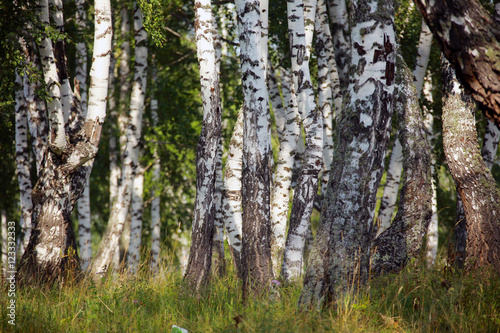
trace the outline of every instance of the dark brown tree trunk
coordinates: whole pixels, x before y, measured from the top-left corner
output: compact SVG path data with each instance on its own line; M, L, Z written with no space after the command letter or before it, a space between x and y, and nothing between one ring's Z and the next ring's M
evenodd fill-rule
M478 144L474 114L474 108L469 97L465 95L452 70L448 64L444 64L443 79L443 142L446 159L457 190L461 197L465 211L467 234L466 257L464 261L465 268L470 269L481 267L492 267L500 274L500 190L482 158L480 148Z
M426 135L423 117L418 101L418 94L413 82L413 76L401 56L398 55L396 82L395 112L399 118L399 138L403 148L403 185L401 192L400 205L396 216L390 227L380 234L373 242L374 254L372 258L372 270L375 274L396 271L402 268L409 259L418 257L422 246L423 242L432 214L432 193L431 184L432 178L430 166L430 147Z
M500 123L500 63L498 55L500 54L500 23L495 21L478 0L455 0L451 1L441 0L415 0L426 22L434 35L446 57L451 63L462 83L475 100L481 104L486 115L495 121L498 126Z

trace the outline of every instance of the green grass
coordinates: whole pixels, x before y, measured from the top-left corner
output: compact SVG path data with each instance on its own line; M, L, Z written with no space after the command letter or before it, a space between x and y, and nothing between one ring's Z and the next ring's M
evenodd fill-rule
M322 311L298 311L296 307L301 288L300 284L280 285L278 300L267 295L251 299L244 305L241 300L241 287L232 274L224 278L214 278L208 288L196 296L182 284L182 278L176 273L163 273L155 276L141 275L131 278L124 275L112 277L97 284L88 279L75 284L42 289L38 288L27 288L17 291L16 327L8 324L6 304L9 300L6 291L0 294L1 313L0 332L170 332L173 324L193 332L500 332L500 281L498 276L484 272L466 275L448 268L436 268L431 270L414 265L410 265L398 275L388 275L373 280L368 287L356 295L345 296Z

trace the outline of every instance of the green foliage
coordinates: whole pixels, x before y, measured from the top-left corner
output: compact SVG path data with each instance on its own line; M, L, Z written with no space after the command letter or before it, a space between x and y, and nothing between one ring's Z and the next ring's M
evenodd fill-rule
M140 274L135 277L117 276L95 283L87 279L77 284L43 289L31 288L17 291L16 328L7 323L6 307L1 308L0 330L4 332L16 331L25 332L169 332L174 324L191 332L399 332L495 332L500 326L500 282L498 276L483 272L473 275L463 275L444 265L433 271L412 263L399 275L388 275L373 280L367 292L343 295L337 302L321 311L299 311L296 307L301 288L301 283L273 287L275 292L270 295L255 296L243 303L241 297L241 286L231 271L226 278L213 280L208 287L197 294L182 284L181 276L164 266L162 273L155 276ZM0 304L8 304L7 293L1 293Z

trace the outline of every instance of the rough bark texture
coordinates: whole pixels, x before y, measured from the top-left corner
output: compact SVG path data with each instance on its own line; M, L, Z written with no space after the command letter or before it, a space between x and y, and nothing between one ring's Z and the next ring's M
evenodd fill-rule
M413 77L400 55L398 57L396 80L395 103L395 110L399 118L399 135L403 150L403 184L398 212L391 226L379 235L373 242L374 254L372 258L372 270L375 274L396 271L402 268L408 260L419 257L424 238L432 215L431 202L432 197L430 163L430 146L427 140L422 113L418 103L418 95L413 82Z
M465 268L474 269L480 267L490 267L500 273L500 190L481 156L480 149L478 144L473 111L474 107L468 97L464 94L449 65L445 64L443 75L444 86L443 91L443 142L446 159L457 190L461 197L464 206L467 228L467 238Z
M195 2L196 18L195 26L198 57L200 68L201 93L203 105L203 123L197 149L197 189L191 240L190 256L184 279L197 290L209 281L212 258L212 249L215 213L214 197L215 189L217 152L219 148L221 131L221 113L219 77L215 62L215 56L212 9L210 0L200 0Z
M314 94L309 69L309 59L308 52L302 52L311 48L316 8L316 1L311 1L310 7L304 6L301 0L287 1L288 25L289 29L293 82L296 89L297 100L306 136L306 151L297 184L295 188L289 227L282 266L282 275L285 280L296 279L302 275L303 265L303 255L306 235L317 191L319 174L322 167L323 157L323 119L321 111L317 108L314 99ZM306 24L306 16L310 16L310 23Z
M483 112L498 124L500 123L500 23L494 20L478 0L457 0L453 1L437 0L415 0L426 22L433 33L447 59L449 60L467 91L478 102L483 106Z
M97 152L102 126L106 112L105 98L107 90L107 80L109 68L109 54L111 47L111 13L109 1L104 0L95 3L95 22L94 57L90 95L93 102L90 107L84 125L68 129L68 139L64 146L64 155L60 146L52 145L45 155L38 181L32 193L34 209L33 214L33 230L28 247L19 265L16 278L21 286L39 283L50 283L63 279L78 268L78 256L75 251L76 247L70 216L74 205L80 196L90 171L84 164L93 158ZM78 100L73 100L72 110L77 113L75 118L83 118Z
M339 286L344 292L347 288L361 285L368 277L370 247L373 230L373 219L377 189L383 172L383 162L389 139L392 111L392 104L394 85L395 44L392 2L359 1L352 4L353 24L351 35L353 48L352 52L351 81L349 89L344 96L344 107L338 123L335 139L335 149L329 182L321 213L320 223L312 250L309 256L303 291L298 302L302 306L320 307L330 295L335 295Z
M243 293L245 298L249 288L257 292L262 291L268 287L273 276L272 272L270 240L271 234L270 211L270 130L268 96L265 71L267 60L262 53L261 18L261 6L259 0L237 0L236 5L238 20L238 26L241 51L240 55L244 101L243 110L244 115L243 138L242 200L243 205L242 222L242 265Z

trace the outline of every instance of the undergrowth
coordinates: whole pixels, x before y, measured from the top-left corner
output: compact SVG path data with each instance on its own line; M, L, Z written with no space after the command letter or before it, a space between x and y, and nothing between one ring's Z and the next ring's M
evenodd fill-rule
M500 281L497 275L486 272L464 273L448 268L429 269L412 264L398 274L388 275L373 279L368 286L357 293L339 297L335 303L327 306L321 311L298 311L297 302L301 289L301 283L276 286L278 292L249 299L244 305L241 300L241 285L232 273L222 278L214 277L206 289L196 294L182 283L182 277L177 273L160 273L153 276L143 273L132 277L125 275L114 275L96 284L89 278L76 283L43 288L26 288L17 291L16 326L8 324L6 304L10 301L6 292L2 292L0 298L1 309L0 332L171 332L172 324L184 328L191 332L500 332Z

